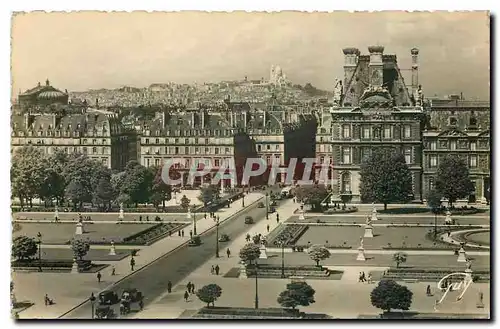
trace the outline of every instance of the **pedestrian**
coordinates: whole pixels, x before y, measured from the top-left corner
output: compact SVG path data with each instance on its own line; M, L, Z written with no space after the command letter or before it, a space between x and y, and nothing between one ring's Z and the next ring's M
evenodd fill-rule
M185 302L188 302L189 295L188 291L185 291L184 296Z
M230 258L230 255L231 253L229 248L227 248L226 254L227 252L227 257Z
M45 306L47 306L49 303L49 298L47 293L44 297Z
M139 221L143 222L142 221L142 215L139 216Z
M249 242L250 240L250 234L247 233L246 237L246 241Z
M270 228L269 223L267 226L267 231L269 234Z
M372 276L370 272L367 277L367 281L370 285L372 282Z
M115 266L112 266L112 271L111 275L114 276L116 275L116 270Z
M182 231L181 234L182 232L182 237L184 237L184 230L182 230Z
M170 229L169 233L169 237L173 236L172 235L172 231Z
M215 273L215 269L213 264L211 267L211 274L214 275Z
M362 277L361 275L362 282L366 282L366 277L364 272L362 272Z
M167 289L168 293L171 293L172 289L172 282L169 280L167 284Z
M447 233L448 238L449 236L450 238L451 233L449 230Z
M204 219L207 219L207 215L208 214L204 213Z
M191 240L193 236L193 232L191 229L189 233L190 235Z
M195 292L195 286L192 282L191 287L191 293L194 294Z
M218 264L215 266L215 269L216 275L219 275L219 272L220 268Z
M142 311L144 306L142 298L139 302L139 306L141 311Z
M429 284L426 289L426 292L427 296L431 296L431 288Z
M100 272L97 273L97 278L99 284L101 282L101 278L102 276Z
M136 260L132 257L130 261L131 271L134 271L135 261Z
M189 281L187 285L186 285L188 293L192 292L191 291L191 282Z
M181 237L181 230L178 231L178 236Z

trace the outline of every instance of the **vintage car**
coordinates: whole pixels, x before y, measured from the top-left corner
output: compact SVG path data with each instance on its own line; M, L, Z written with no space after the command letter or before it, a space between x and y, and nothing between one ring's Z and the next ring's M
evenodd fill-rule
M197 246L201 245L201 240L200 236L196 235L195 237L194 235L188 243L188 246Z
M122 295L121 300L127 302L132 303L141 301L143 298L143 296L141 292L134 288L132 289L127 289L123 291Z
M259 202L258 204L258 208L265 208L265 204L263 202Z
M226 242L230 241L230 239L229 235L228 235L224 233L222 234L221 234L218 241L221 242Z
M114 318L115 315L113 310L110 306L100 305L95 309L95 317L98 319L110 319Z
M106 290L99 293L98 298L99 303L103 305L112 305L118 302L120 300L119 299L118 295L114 292L109 290Z

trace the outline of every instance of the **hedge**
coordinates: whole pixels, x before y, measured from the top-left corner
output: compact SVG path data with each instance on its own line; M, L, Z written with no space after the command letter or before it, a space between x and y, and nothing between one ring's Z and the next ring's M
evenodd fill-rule
M46 267L53 268L70 268L74 265L72 260L43 260L43 258L41 262L37 260L16 260L11 262L11 265L13 268L18 267L29 267L38 268L41 264L42 268ZM81 268L86 269L90 268L92 264L90 260L77 260L78 267Z
M325 214L339 214L352 213L358 211L358 208L356 207L348 207L345 209L341 209L331 208L324 211L322 212Z

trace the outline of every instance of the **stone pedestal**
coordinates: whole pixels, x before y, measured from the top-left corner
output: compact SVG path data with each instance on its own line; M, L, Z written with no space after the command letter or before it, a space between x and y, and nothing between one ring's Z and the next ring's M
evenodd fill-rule
M366 225L365 228L364 237L367 238L372 238L373 236L373 229L372 225Z
M299 220L305 220L304 211L302 210L300 210L299 216Z
M364 261L366 260L365 256L364 249L361 245L358 249L358 254L356 260L359 261Z
M371 216L371 221L377 221L378 219L377 211L376 208L373 208Z
M240 279L244 279L248 278L247 275L246 266L243 262L241 263L240 264L240 273L239 277Z
M82 222L78 222L76 225L76 228L75 235L82 235L84 233L84 229L83 224Z
M57 221L58 221L59 217L59 213L57 205L55 208L54 215L54 220Z
M466 255L466 253L462 246L459 251L459 253L458 257L457 262L467 262Z
M473 271L469 268L468 268L464 271L466 275L464 282L465 281L466 283L472 281L472 273Z
M260 248L260 252L259 259L267 259L266 247L265 246L261 246Z
M78 265L75 258L74 260L73 258L73 262L71 272L72 274L76 274L79 273Z
M116 250L115 245L113 241L111 241L111 245L109 253L110 256L115 256L116 254Z

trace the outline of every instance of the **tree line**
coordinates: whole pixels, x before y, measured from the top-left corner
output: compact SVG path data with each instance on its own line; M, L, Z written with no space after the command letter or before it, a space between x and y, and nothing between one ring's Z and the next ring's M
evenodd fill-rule
M89 203L103 210L110 209L113 203L138 206L139 203L151 203L158 209L161 204L165 208L165 201L171 200L172 187L164 183L161 176L161 167L154 166L146 168L135 161L130 161L126 166L124 171L114 172L98 161L94 160L83 154L67 154L60 150L50 154L46 154L41 150L31 146L17 149L12 158L11 173L11 180L12 198L18 197L21 207L33 207L33 199L38 198L44 202L45 206L54 205L61 206L68 203L76 210L82 209L84 203ZM174 172L170 174L173 180L178 173Z

